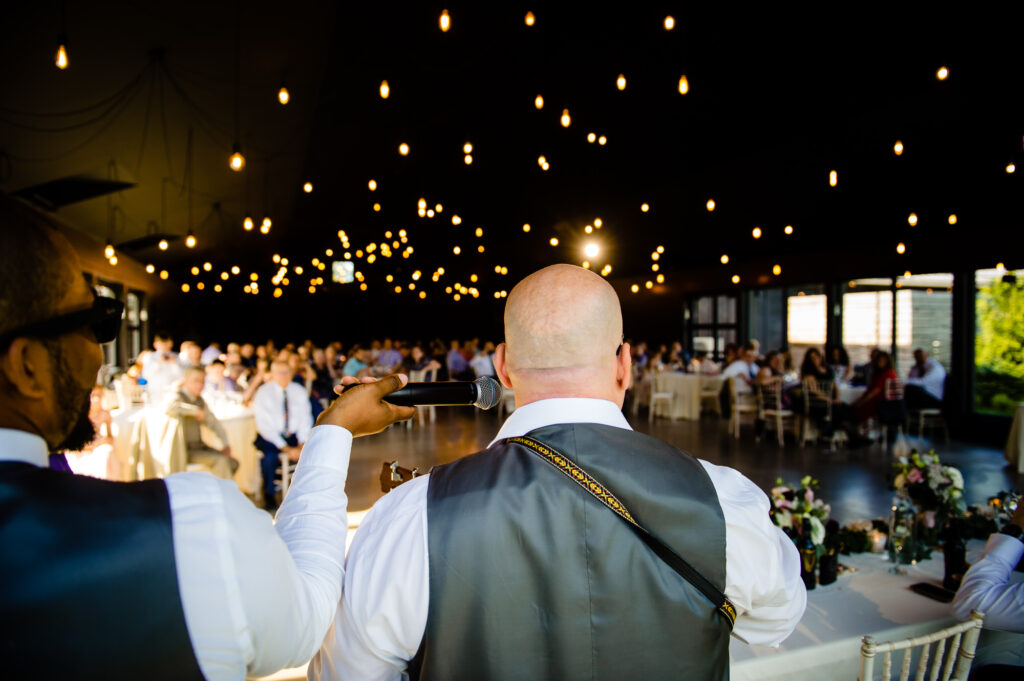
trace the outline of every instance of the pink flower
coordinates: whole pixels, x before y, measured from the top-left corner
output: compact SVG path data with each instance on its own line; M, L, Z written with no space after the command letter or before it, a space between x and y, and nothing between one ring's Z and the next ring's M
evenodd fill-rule
M805 500L809 502L814 500L814 494L812 489L808 487L805 491L805 495L804 496Z
M911 469L908 473L906 478L908 483L918 483L923 482L925 478L922 474L920 469L915 467Z
M929 510L924 512L924 523L926 527L930 529L935 527L936 521L936 514L934 510Z
M779 498L776 503L776 506L781 509L794 509L794 506L793 502L784 498Z

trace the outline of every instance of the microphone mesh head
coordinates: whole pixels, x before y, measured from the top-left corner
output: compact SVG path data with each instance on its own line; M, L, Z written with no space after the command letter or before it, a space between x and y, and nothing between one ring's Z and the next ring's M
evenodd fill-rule
M479 408L486 410L493 408L499 403L502 395L502 385L492 378L484 376L480 376L474 382L477 387L477 398L473 405Z

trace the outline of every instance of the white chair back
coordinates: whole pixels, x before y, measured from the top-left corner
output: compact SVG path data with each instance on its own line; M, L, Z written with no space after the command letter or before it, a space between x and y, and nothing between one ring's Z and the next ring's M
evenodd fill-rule
M862 642L860 670L857 681L873 681L874 663L876 655L882 655L881 681L891 681L892 652L904 650L898 681L909 681L911 659L915 649L920 649L915 681L967 681L984 616L981 612L973 611L969 620L930 634L891 642L877 643L869 636L863 637ZM932 643L936 644L933 655ZM931 671L929 676L929 662Z
M905 382L901 379L887 379L885 385L885 395L884 399L892 401L904 400Z

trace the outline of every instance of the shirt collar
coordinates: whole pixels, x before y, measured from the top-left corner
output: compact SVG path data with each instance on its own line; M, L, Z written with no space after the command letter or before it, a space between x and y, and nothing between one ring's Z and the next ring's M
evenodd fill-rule
M608 400L589 398L552 398L530 403L518 408L506 420L495 438L488 447L505 438L521 436L539 428L551 425L569 423L591 423L632 430L618 406Z
M41 437L35 434L20 430L0 428L0 461L14 461L28 463L40 467L49 467L48 450L45 440Z

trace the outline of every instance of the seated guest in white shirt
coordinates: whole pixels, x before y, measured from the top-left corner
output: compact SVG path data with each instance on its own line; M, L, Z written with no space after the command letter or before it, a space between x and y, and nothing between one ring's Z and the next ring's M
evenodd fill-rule
M142 366L141 377L146 382L145 386L151 404L158 405L162 404L165 396L184 375L184 370L179 360L178 355L173 352L173 338L165 332L158 332L153 339L154 352L146 356Z
M293 370L287 361L276 361L271 364L270 381L261 386L255 393L252 404L257 432L256 446L263 454L261 465L263 477L265 507L273 511L277 506L275 495L275 473L280 465L279 455L284 452L291 461L298 461L305 442L309 439L313 424L311 407L305 387L293 382Z
M918 348L914 352L915 365L910 369L906 382L904 396L908 409L912 411L925 408L941 408L944 391L946 372L943 366L922 349Z
M487 342L482 350L476 353L469 364L475 375L478 377L484 376L492 378L496 376L492 358L494 347L493 343Z
M168 415L181 418L189 464L196 463L209 467L213 475L225 479L231 479L238 467L238 461L232 458L225 430L202 396L207 374L201 369L193 367L187 370L182 385L167 410ZM221 442L222 447L219 451L211 449L201 438L201 425L210 428Z
M205 380L204 391L212 393L231 393L238 392L239 388L235 380L227 375L225 363L219 359L215 359L205 368Z
M363 519L347 557L343 595L334 624L308 671L311 679L397 680L401 678L502 679L672 678L698 680L727 678L730 634L752 644L777 645L796 627L807 602L794 542L771 523L767 495L737 471L707 463L653 438L633 432L620 411L631 376L631 352L623 341L620 305L613 288L599 274L571 265L554 265L527 277L510 292L505 310L505 342L497 347L493 363L501 383L515 390L517 406L487 450L435 468L386 494ZM626 517L646 527L705 578L685 577L656 554ZM591 485L575 482L580 468L599 482ZM717 605L736 607L734 627ZM306 448L347 447L321 439Z
M751 344L747 343L740 350L735 360L730 363L722 373L723 379L735 378L736 387L737 393L750 393L752 390L752 384L758 368L753 359L754 348Z
M322 448L303 457L276 523L241 494L235 482L188 472L141 482L117 483L49 469L48 453L79 449L94 436L88 415L90 392L104 357L98 342L112 342L121 328L122 305L109 299L95 300L73 248L49 223L47 216L14 199L0 197L0 509L0 640L5 651L2 676L6 679L75 679L80 681L179 680L234 681L304 664L321 644L340 596L347 525L345 485L349 449ZM402 381L393 377L348 391L323 416L312 441L323 431L343 440L377 431L415 412L380 401Z
M1010 577L1024 556L1024 538L1021 531L1024 526L1024 503L1020 503L1010 522L1000 532L989 537L982 558L972 565L965 575L952 604L954 614L962 620L968 620L972 609L984 613L984 629L1024 635L1024 582L1011 583ZM1001 679L1024 678L1024 636L1017 636L1010 646L989 657L992 664L972 670L971 679Z

